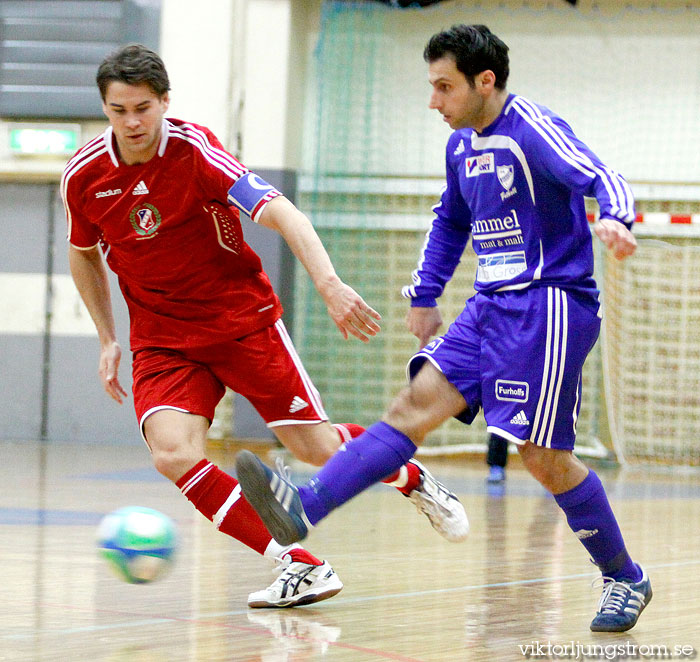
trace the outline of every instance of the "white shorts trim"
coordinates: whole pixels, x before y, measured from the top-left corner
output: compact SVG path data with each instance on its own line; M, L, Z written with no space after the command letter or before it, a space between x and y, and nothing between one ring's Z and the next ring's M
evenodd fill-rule
M567 350L568 334L568 301L566 292L557 287L547 287L547 300L548 308L545 359L539 399L532 428L532 442L540 446L551 448L552 437L556 425L561 387L564 380Z
M141 435L144 442L150 450L150 446L146 438L144 430L144 425L147 418L154 413L161 410L173 410L178 411L184 413L192 413L187 410L176 406L166 405L160 405L151 408L144 413L140 420L139 425Z
M487 432L495 434L509 441L519 445L525 445L530 439L521 439L516 437L511 433L496 426L487 426Z
M266 424L268 428L273 428L278 426L291 425L316 425L329 420L327 417L322 419L314 420L302 420L294 419L273 421Z
M321 396L307 373L282 320L280 318L274 325L297 370L305 389L307 395L311 404L321 420L329 420L322 403ZM273 422L268 424L268 427L280 424L288 424L284 423Z
M414 361L420 358L428 361L442 374L444 374L440 366L431 355L422 352L418 352L410 358L406 366L406 374L407 382L410 383L411 379L411 367ZM418 368L418 372L421 369L424 362L422 362L420 368Z

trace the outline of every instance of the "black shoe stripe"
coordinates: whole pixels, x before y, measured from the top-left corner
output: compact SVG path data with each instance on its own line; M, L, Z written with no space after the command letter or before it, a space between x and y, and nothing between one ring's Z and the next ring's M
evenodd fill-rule
M287 575L284 581L284 587L282 593L282 597L292 597L299 592L299 587L302 582L306 582L310 587L313 583L313 581L307 577L317 566L311 566Z

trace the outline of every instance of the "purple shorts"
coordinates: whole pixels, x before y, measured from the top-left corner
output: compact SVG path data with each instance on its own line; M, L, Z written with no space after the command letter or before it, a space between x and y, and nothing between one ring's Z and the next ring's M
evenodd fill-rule
M457 418L469 425L483 406L488 431L520 445L528 440L541 446L569 450L573 449L581 398L581 375L584 361L597 340L600 328L599 303L593 299L551 285L485 295L478 293L468 300L465 308L444 335L435 339L410 359L407 369L411 379L427 359L463 394L467 407Z

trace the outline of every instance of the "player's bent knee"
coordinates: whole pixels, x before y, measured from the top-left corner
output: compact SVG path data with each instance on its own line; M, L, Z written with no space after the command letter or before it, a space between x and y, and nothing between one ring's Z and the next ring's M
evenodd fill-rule
M525 467L539 482L545 482L550 469L547 465L547 457L546 450L529 442L517 447Z
M146 418L143 424L144 436L151 451L154 466L160 473L172 481L176 481L204 457L208 424L207 418L178 411L165 409L156 412Z
M151 451L153 463L158 472L172 481L176 481L197 463L204 455L203 447L199 444L190 439L182 438L175 434L167 436L158 433L149 435L148 440Z
M321 467L329 460L330 460L334 453L323 453L313 452L299 458L303 462L304 462L313 466Z
M412 395L410 387L406 387L399 392L390 403L385 414L384 418L389 423L403 421L410 422L416 415L415 401Z
M302 462L316 466L323 466L334 454L337 448L331 448L330 446L322 445L312 447L299 445L293 453L296 458Z
M426 413L423 405L416 396L415 390L410 386L403 389L391 402L383 417L384 421L407 435L412 441L418 445L422 442L426 434L431 431L430 417Z
M567 487L567 474L570 474L573 468L576 472L583 466L573 455L570 451L556 449L544 448L529 442L523 445L517 445L524 465L531 475L544 487L552 493L558 493Z
M323 466L335 453L339 448L341 444L338 432L326 421L313 425L298 425L280 426L272 429L279 440L298 460L314 466Z
M152 447L152 455L154 466L159 473L174 482L186 473L200 459L190 452L185 452L185 449L174 446L161 447Z

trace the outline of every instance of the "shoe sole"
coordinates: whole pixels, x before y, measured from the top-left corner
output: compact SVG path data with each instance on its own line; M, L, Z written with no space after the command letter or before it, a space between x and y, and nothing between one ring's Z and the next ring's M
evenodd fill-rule
M246 498L260 516L273 538L281 545L288 545L301 540L306 537L306 532L300 532L291 519L290 515L277 500L270 487L267 474L257 458L252 452L245 450L239 452L236 459L236 469L239 482Z
M249 608L289 608L311 604L328 599L338 594L342 589L344 585L340 584L318 593L302 595L298 600L290 601L286 601L284 604L280 603L272 603L264 601L252 602L247 603Z

